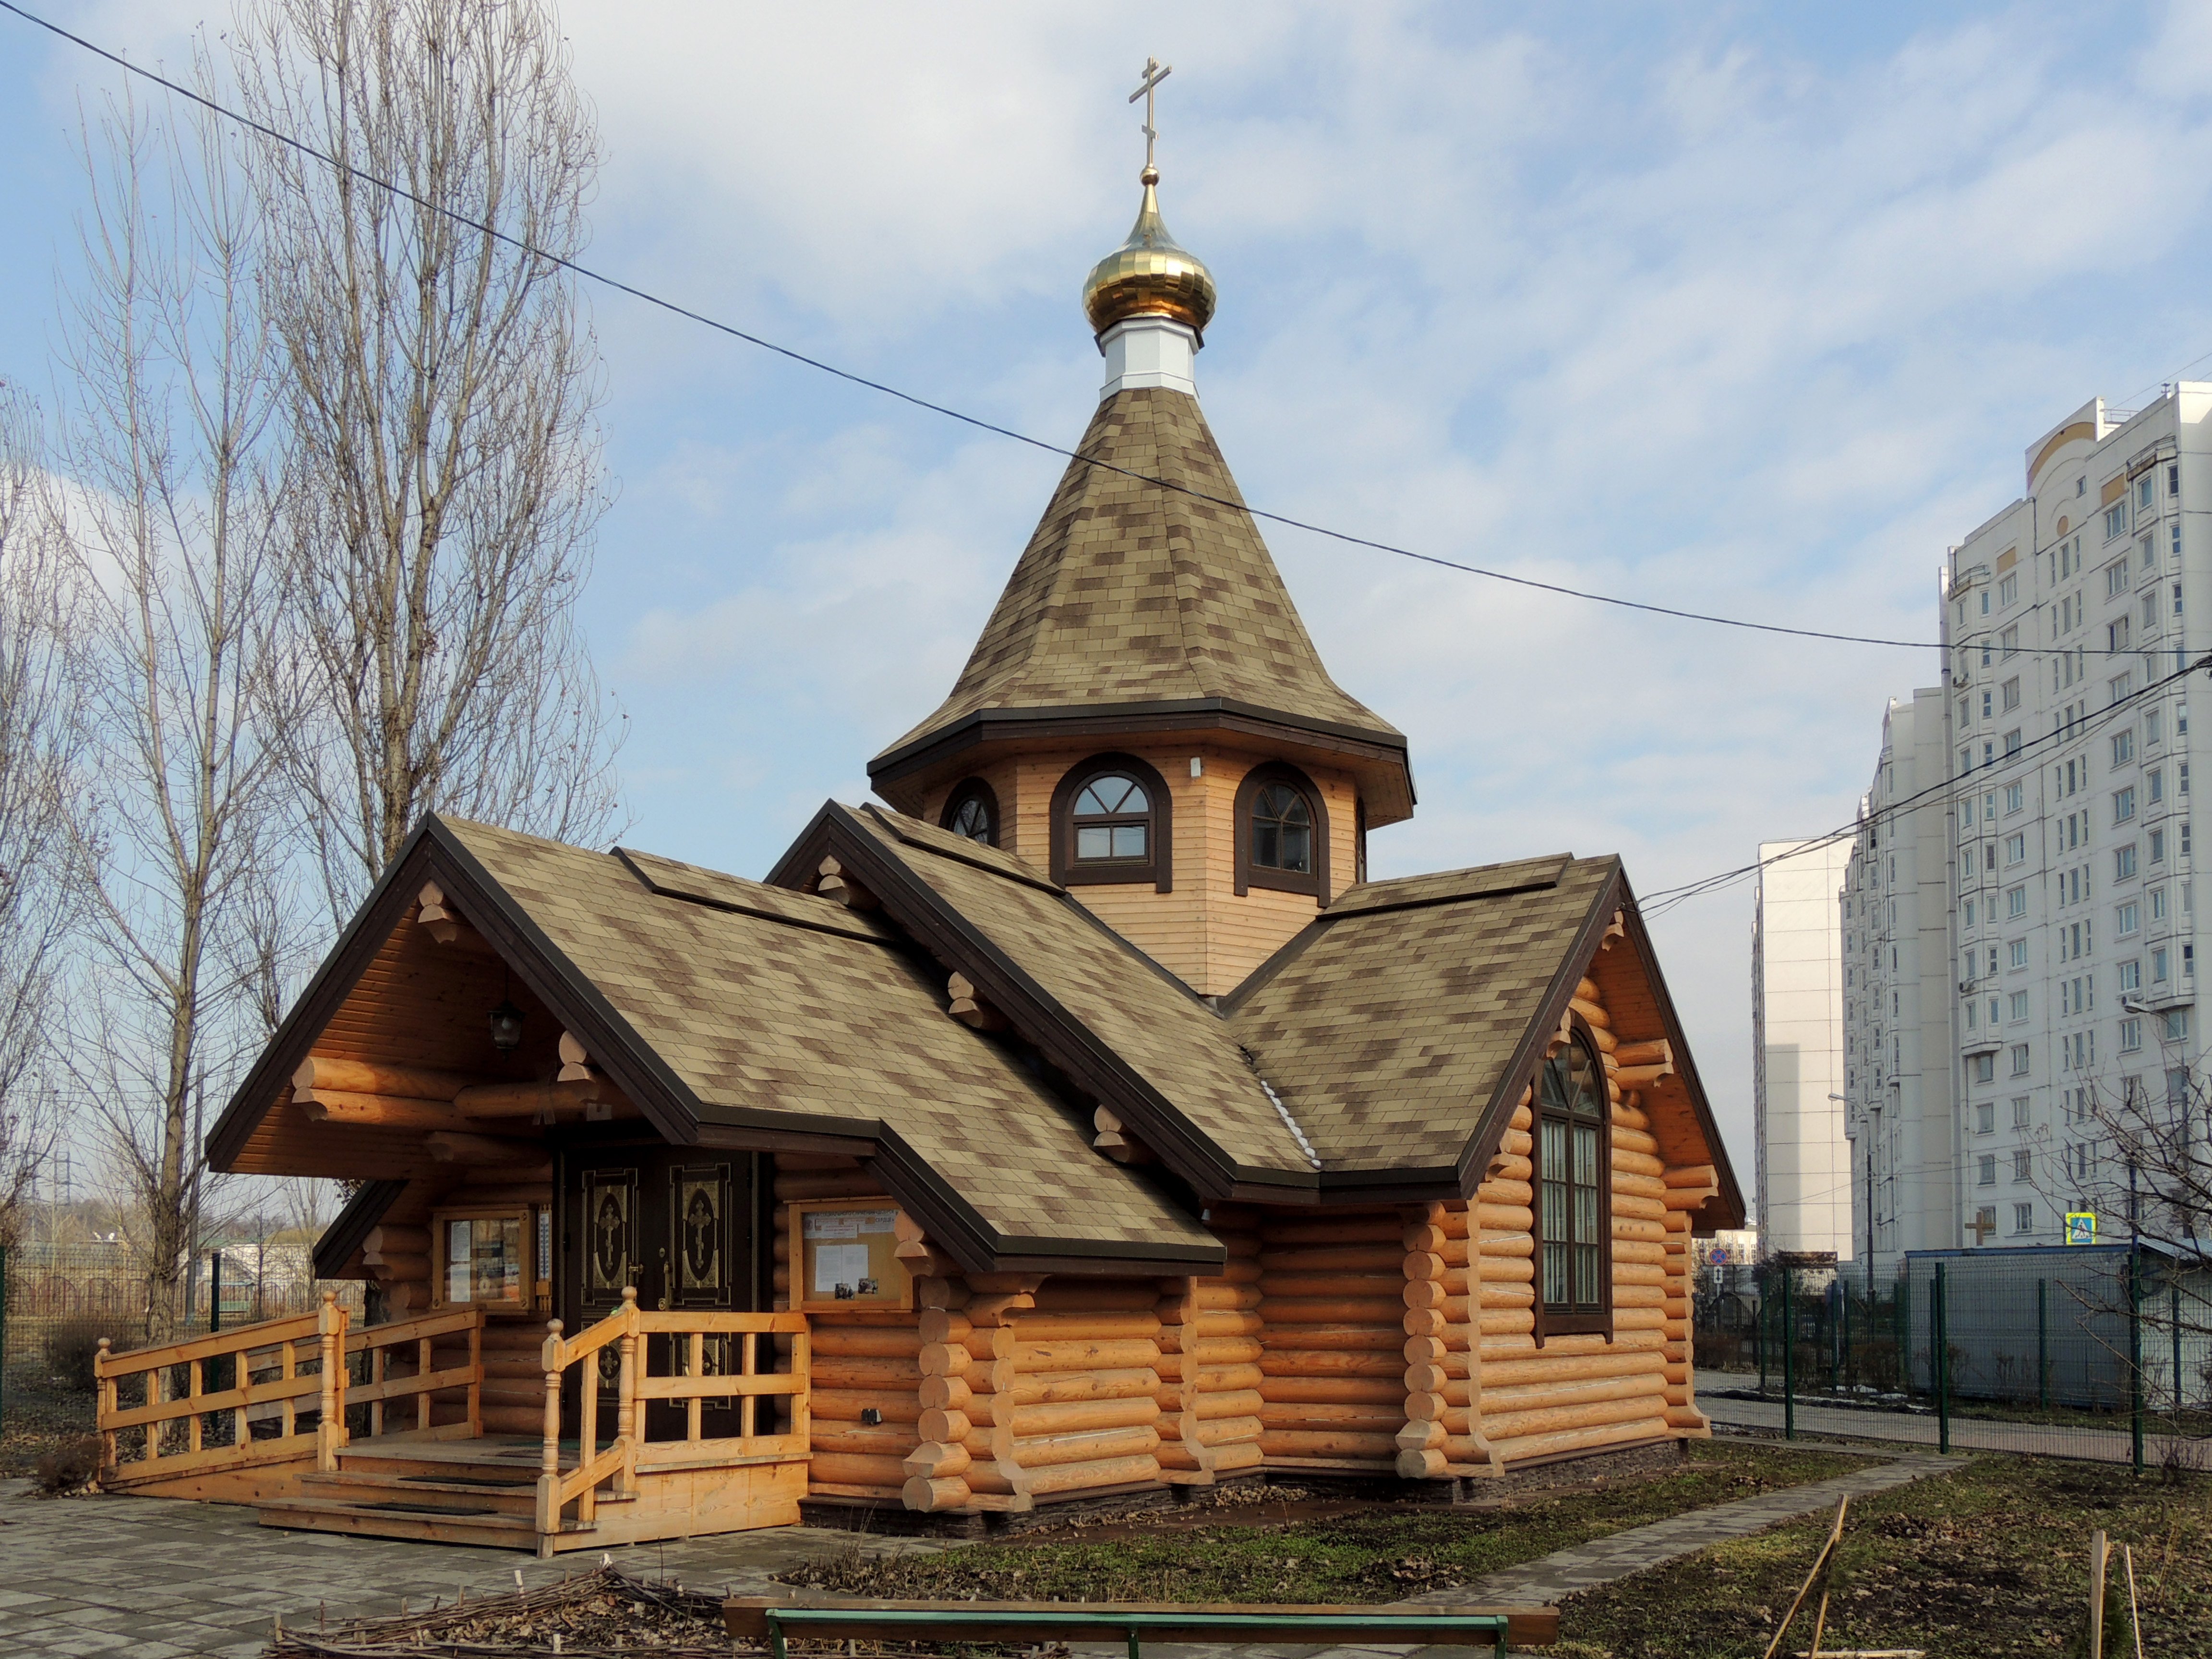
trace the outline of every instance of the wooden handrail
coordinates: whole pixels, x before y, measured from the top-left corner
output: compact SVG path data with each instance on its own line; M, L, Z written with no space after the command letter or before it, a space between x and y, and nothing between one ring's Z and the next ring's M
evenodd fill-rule
M599 1487L611 1480L617 1497L635 1492L640 1467L709 1467L804 1459L808 1454L807 1320L800 1314L639 1310L635 1287L624 1287L621 1306L576 1337L563 1339L560 1321L550 1322L543 1353L546 1389L543 1454L537 1509L541 1537L558 1533L566 1507L574 1501L580 1524L593 1519ZM599 1444L599 1394L595 1358L608 1345L621 1344L615 1434L605 1450ZM580 1380L579 1451L575 1466L564 1473L560 1465L561 1395L565 1372L591 1361ZM685 1401L685 1437L680 1441L648 1443L643 1413L647 1401ZM702 1435L703 1402L711 1398L738 1401L738 1435L709 1438ZM793 1368L785 1373L758 1371L760 1337L787 1334L793 1341ZM775 1436L757 1433L757 1402L763 1398L790 1400L791 1431ZM705 1342L709 1336L737 1339L739 1364L726 1374L706 1374ZM665 1336L671 1361L682 1368L677 1375L649 1376L644 1340Z
M486 1316L483 1308L472 1307L416 1316L364 1328L346 1337L343 1348L349 1362L356 1354L367 1354L367 1374L362 1382L352 1382L349 1367L344 1405L367 1405L370 1416L369 1432L374 1437L386 1433L385 1410L387 1401L412 1398L416 1402L415 1433L426 1436L434 1432L431 1420L432 1395L453 1389L465 1389L465 1416L462 1422L447 1425L445 1432L455 1437L477 1437L481 1433L481 1389L483 1375L482 1341ZM465 1331L468 1334L468 1360L464 1366L438 1370L432 1370L434 1339ZM388 1350L412 1344L417 1348L413 1375L390 1376Z

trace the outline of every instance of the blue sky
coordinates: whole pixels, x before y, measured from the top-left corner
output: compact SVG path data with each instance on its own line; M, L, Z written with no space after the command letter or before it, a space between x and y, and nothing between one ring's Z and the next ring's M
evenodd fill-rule
M1255 504L1431 552L1669 605L1894 637L1933 639L1935 573L1947 547L2020 492L2022 448L2091 395L2128 406L2212 349L2212 9L2199 7L1215 5L1140 17L1077 7L563 6L579 80L598 108L605 157L590 258L616 275L795 347L1060 444L1080 434L1099 374L1075 290L1133 217L1142 143L1124 96L1148 53L1176 66L1160 102L1164 215L1215 271L1223 300L1198 368L1206 410ZM603 292L588 297L605 365L613 484L584 615L601 674L630 717L622 766L633 843L758 875L825 797L864 798L866 759L948 687L1059 473L1051 457L913 411ZM1645 892L1749 860L1757 844L1845 823L1872 768L1884 700L1933 678L1932 655L1776 639L1599 609L1278 530L1267 538L1325 658L1345 687L1409 732L1422 800L1416 818L1374 839L1378 874L1554 851L1620 852ZM40 386L82 189L68 135L114 71L0 15L0 375ZM1749 1184L1748 891L1741 888L1668 914L1656 929L1692 1046ZM47 0L56 20L138 58L182 62L186 30L223 15L204 0Z

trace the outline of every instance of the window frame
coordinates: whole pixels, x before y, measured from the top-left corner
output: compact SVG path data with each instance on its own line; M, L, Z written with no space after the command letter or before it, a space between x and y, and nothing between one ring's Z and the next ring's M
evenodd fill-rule
M1325 905L1329 896L1329 827L1327 807L1319 787L1306 774L1286 763L1268 761L1249 769L1240 782L1235 798L1234 893L1242 897L1253 887L1310 895ZM1303 873L1256 866L1252 860L1251 813L1261 792L1273 784L1291 787L1303 797L1309 811L1312 840L1311 871Z
M1531 1285L1534 1341L1540 1349L1548 1335L1601 1334L1609 1343L1613 1340L1614 1309L1612 1245L1613 1197L1611 1153L1613 1101L1601 1054L1583 1017L1571 1012L1568 1037L1548 1044L1528 1086L1531 1115L1529 1164L1532 1261L1535 1272ZM1544 1299L1542 1251L1544 1243L1542 1128L1546 1115L1541 1087L1541 1071L1570 1042L1580 1045L1596 1084L1601 1108L1597 1119L1600 1211L1597 1238L1599 1304L1595 1311L1558 1311L1548 1307ZM1577 1120L1562 1117L1559 1121L1571 1124Z
M1055 788L1050 807L1050 874L1060 885L1152 884L1160 894L1172 891L1172 799L1164 779L1157 769L1134 755L1109 750L1088 757L1066 771ZM1146 792L1150 805L1147 860L1141 862L1079 864L1074 857L1073 805L1084 788L1094 780L1110 774L1126 775Z
M990 822L991 838L981 844L999 849L1004 835L1004 823L996 793L988 781L979 776L971 776L958 782L946 797L939 817L939 827L953 834L961 834L955 827L955 820L961 809L970 800L981 801Z

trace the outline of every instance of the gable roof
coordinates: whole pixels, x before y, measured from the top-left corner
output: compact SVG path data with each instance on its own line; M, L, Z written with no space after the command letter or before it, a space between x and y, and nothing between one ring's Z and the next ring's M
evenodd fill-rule
M209 1137L211 1162L232 1168L271 1110L288 1099L288 1079L395 927L404 927L420 883L435 878L553 1015L580 1036L609 1076L672 1144L779 1144L862 1152L887 1188L961 1264L978 1272L1054 1263L1059 1271L1097 1270L1109 1261L1173 1272L1199 1270L1220 1260L1218 1243L1146 1177L1091 1153L1082 1116L1006 1048L946 1017L941 978L890 930L830 901L633 854L595 854L506 830L435 817L427 819Z
M825 851L847 865L902 927L961 972L1061 1070L1118 1113L1206 1199L1226 1199L1248 1182L1291 1202L1313 1184L1313 1168L1234 1036L1209 1006L1064 892L1012 855L979 848L954 834L873 805L854 809L828 804L769 878L797 885L809 879Z
M1412 1184L1449 1176L1462 1193L1471 1194L1583 978L1595 978L1620 1039L1668 1038L1677 1073L1646 1094L1663 1153L1684 1162L1712 1162L1722 1191L1698 1217L1701 1229L1741 1224L1744 1203L1619 858L1554 856L1362 884L1351 889L1223 1003L1227 1018L1326 1163L1328 1182L1387 1174ZM1623 926L1607 949L1616 915Z
M1101 404L953 689L940 708L872 760L869 775L879 789L954 730L983 720L1206 713L1242 716L1348 742L1395 767L1395 781L1373 789L1375 823L1390 822L1412 810L1402 733L1340 688L1324 668L1194 397L1156 387L1121 390Z

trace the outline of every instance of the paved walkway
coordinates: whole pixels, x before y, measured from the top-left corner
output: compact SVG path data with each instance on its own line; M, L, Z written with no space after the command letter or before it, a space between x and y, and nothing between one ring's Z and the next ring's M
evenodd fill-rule
M1832 1508L1841 1498L1869 1495L1954 1469L1958 1464L1938 1456L1917 1455L1831 1479L1765 1493L1651 1522L1493 1573L1464 1586L1412 1598L1416 1602L1522 1605L1555 1604L1571 1593L1620 1578L1717 1543L1744 1537L1811 1512Z
M551 1581L599 1565L599 1553L585 1551L546 1563L514 1553L260 1528L251 1508L130 1497L51 1500L35 1497L27 1481L0 1483L0 1656L117 1656L118 1659L253 1658L269 1640L276 1618L293 1626L388 1614L467 1591L471 1598ZM1832 1504L1839 1496L1878 1492L1956 1466L1919 1455L1837 1478L1692 1512L1532 1561L1457 1589L1415 1598L1415 1602L1542 1603ZM700 1587L768 1594L769 1575L807 1559L852 1552L875 1554L944 1547L934 1542L795 1527L612 1551L614 1563L635 1576L671 1577ZM1405 1650L1161 1645L1158 1659L1349 1659ZM1463 1652L1424 1648L1416 1656Z
M0 1656L117 1656L117 1659L182 1659L182 1656L258 1656L271 1636L273 1619L311 1629L319 1620L395 1615L403 1598L418 1608L435 1597L450 1601L465 1585L471 1597L514 1589L517 1571L532 1587L598 1565L601 1554L588 1550L544 1561L514 1552L264 1528L250 1507L123 1496L52 1500L34 1496L28 1481L0 1481ZM612 1561L634 1576L672 1577L696 1586L765 1594L769 1574L816 1556L941 1547L929 1540L874 1539L843 1531L791 1528L614 1549Z
M2118 1463L2131 1462L2131 1440L2128 1431L1953 1415L1949 1443L1954 1450L1988 1450ZM1933 1447L1939 1443L1939 1424L1935 1413L1815 1403L1801 1395L1795 1411L1796 1428L1804 1432ZM1784 1409L1778 1389L1770 1399L1728 1397L1727 1390L1755 1394L1755 1380L1737 1374L1700 1371L1697 1376L1697 1404L1717 1425L1777 1430L1784 1427ZM2171 1437L2147 1432L2144 1457L2148 1467L2163 1465ZM2184 1447L2202 1449L2202 1443L2183 1441Z

